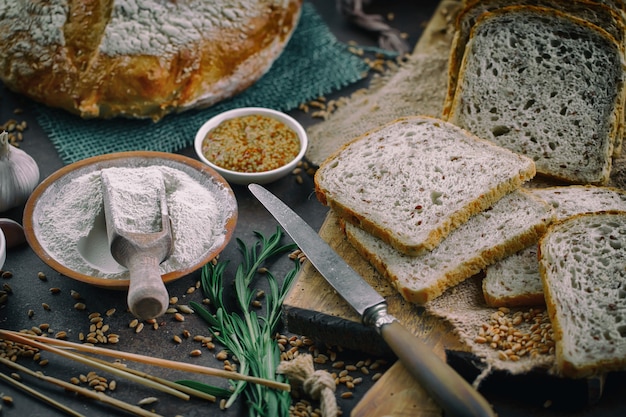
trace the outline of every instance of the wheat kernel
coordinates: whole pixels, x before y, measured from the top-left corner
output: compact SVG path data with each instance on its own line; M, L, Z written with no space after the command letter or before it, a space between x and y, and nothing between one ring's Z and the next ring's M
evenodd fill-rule
M142 405L147 405L152 404L158 401L159 400L155 397L148 397L141 399L137 404L141 406Z
M190 307L187 305L180 305L176 308L178 308L178 311L184 314L193 314L194 312L194 310Z

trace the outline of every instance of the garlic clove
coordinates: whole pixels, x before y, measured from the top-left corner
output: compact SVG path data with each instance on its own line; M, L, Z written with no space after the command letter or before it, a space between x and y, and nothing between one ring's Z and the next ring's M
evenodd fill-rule
M40 175L38 165L32 157L22 150L13 146L9 142L7 132L0 132L0 212L16 207L26 202L28 198L38 184Z

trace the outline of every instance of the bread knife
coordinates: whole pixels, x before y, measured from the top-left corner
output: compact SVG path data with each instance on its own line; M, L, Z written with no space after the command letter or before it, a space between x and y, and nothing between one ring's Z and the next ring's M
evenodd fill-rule
M388 313L386 300L377 292L355 271L301 218L277 197L260 185L250 184L248 188L278 222L316 269L338 293L359 315L364 325L374 327L409 372L441 408L447 417L496 417L494 411L483 396L418 338L399 323L395 317Z

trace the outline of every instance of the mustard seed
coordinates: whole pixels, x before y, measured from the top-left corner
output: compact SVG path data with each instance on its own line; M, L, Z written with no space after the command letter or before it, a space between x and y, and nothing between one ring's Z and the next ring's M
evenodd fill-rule
M207 159L219 166L233 171L244 172L262 172L278 168L286 164L295 158L299 151L299 140L296 133L290 128L280 121L271 117L260 115L248 115L226 120L208 133L202 144L202 152Z

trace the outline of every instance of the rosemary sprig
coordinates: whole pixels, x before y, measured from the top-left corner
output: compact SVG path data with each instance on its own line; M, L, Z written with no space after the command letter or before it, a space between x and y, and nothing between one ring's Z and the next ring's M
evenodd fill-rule
M259 316L250 306L256 295L251 288L258 271L268 259L296 248L294 244L281 245L282 232L278 227L276 232L267 239L262 233L255 232L257 240L253 246L249 247L241 240L237 239L238 246L243 255L243 261L236 270L234 282L237 311L230 311L224 301L223 287L223 275L228 262L210 263L203 267L201 278L202 290L211 303L214 312L210 312L198 303L189 303L192 307L209 325L215 339L226 347L239 361L239 373L283 382L284 377L275 373L280 360L280 352L273 334L279 322L282 303L299 269L299 262L294 259L294 268L287 273L281 285L269 271L264 274L269 288L265 298L266 302L266 317ZM256 384L248 384L244 381L232 381L233 391L226 403L227 408L243 393L251 416L288 416L291 399L288 392L276 390Z

